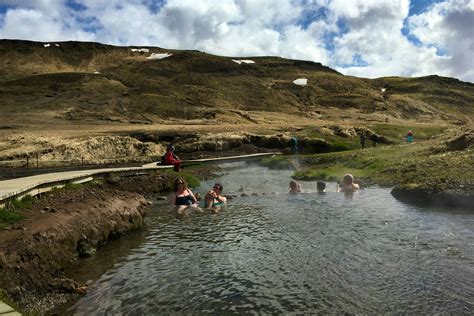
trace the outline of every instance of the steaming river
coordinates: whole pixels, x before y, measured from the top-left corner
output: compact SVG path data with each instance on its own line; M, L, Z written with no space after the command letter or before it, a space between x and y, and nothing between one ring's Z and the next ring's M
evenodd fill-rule
M260 167L236 163L224 165L224 172L218 179L224 186L224 193L239 192L239 197L232 200L224 211L218 214L197 214L178 219L166 204L157 204L147 218L148 230L110 243L76 269L74 278L93 281L88 293L66 312L72 314L164 314L175 313L202 314L273 313L277 314L326 313L376 314L387 313L431 314L436 313L465 314L472 313L474 306L474 213L466 211L415 207L399 202L391 196L388 189L373 187L357 192L351 197L335 192L335 183L328 183L327 194L308 193L297 195L286 195L291 171L273 171ZM203 182L195 191L203 193L212 186L215 180ZM316 182L302 182L303 189L315 192ZM260 193L240 198L239 190L248 193Z

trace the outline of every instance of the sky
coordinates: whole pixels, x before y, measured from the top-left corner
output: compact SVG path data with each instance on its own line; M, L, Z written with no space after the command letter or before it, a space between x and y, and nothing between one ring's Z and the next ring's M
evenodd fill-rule
M90 41L123 46L155 46L172 49L192 49L218 55L240 57L263 56L275 56L319 62L346 75L371 78L390 76L416 77L430 75L437 75L457 78L463 81L474 82L474 0L130 0L0 0L0 39L19 39L48 42L59 41Z

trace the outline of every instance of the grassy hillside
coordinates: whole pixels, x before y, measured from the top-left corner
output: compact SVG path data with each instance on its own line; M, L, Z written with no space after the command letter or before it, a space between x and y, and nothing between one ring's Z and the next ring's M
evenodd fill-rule
M474 114L474 85L453 79L433 76L420 78L381 78L373 80L345 76L319 63L270 57L249 57L255 64L237 64L229 57L216 56L196 51L181 51L150 47L147 53L131 51L131 47L119 47L94 43L72 42L50 43L50 47L44 47L44 43L22 41L0 40L0 51L2 58L0 65L0 109L3 114L53 112L56 117L72 120L105 120L123 122L157 122L174 118L181 119L220 119L252 121L245 113L251 111L279 112L314 117L326 109L352 109L359 113L379 113L389 117L400 118L441 119L453 122L468 123ZM173 53L166 59L147 59L150 53ZM298 86L291 82L298 78L308 78L308 86Z

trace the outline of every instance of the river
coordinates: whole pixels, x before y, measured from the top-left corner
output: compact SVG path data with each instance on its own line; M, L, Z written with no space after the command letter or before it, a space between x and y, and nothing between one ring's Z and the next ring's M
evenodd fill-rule
M218 214L198 213L179 218L165 203L156 203L147 218L147 230L107 244L93 257L83 261L72 271L75 278L91 283L88 293L67 310L68 314L86 315L95 314L162 314L177 313L200 314L244 314L333 313L370 314L391 313L431 314L436 313L465 314L472 313L474 306L474 213L468 211L418 207L402 203L391 196L389 188L369 187L350 196L335 192L336 183L328 183L326 194L315 193L316 182L301 182L306 193L295 195L287 194L291 171L274 171L255 165L235 163L222 165L224 172L216 179L204 182L195 191L203 194L216 180L223 184L225 193L233 192L236 196L222 212Z

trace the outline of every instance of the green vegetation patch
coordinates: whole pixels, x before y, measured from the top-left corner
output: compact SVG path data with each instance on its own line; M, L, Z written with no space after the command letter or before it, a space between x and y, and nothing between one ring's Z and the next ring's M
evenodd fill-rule
M352 173L356 178L363 179L369 183L375 183L388 186L399 185L411 188L415 187L437 192L459 188L465 191L472 191L474 187L474 169L466 167L474 164L474 153L470 151L436 152L432 150L433 140L425 144L411 144L384 146L344 152L312 155L301 157L300 161L302 168L294 174L295 179L312 180L340 180L345 173Z
M20 210L29 208L38 200L34 197L29 195L25 195L21 200L16 198L7 203L6 207L0 208L0 228L3 228L7 226L15 223L24 219L25 217L21 214L17 212Z
M198 167L193 167L197 169L178 173L172 170L164 170L160 171L160 175L162 175L164 179L165 183L163 185L163 191L170 192L174 190L174 182L177 177L181 177L187 182L189 187L192 188L198 187L200 184L199 178L195 175L193 171L199 171ZM187 169L192 169L194 168L188 165Z
M413 130L415 141L422 140L426 140L440 134L447 129L447 127L439 126L433 126L429 125L425 126L415 125L411 126L407 125L378 124L377 124L375 124L369 127L371 129L376 133L382 135L392 141L399 143L405 140L406 135L409 130Z
M297 135L299 138L306 137L313 139L315 138L322 139L330 144L333 151L342 151L355 149L360 147L359 138L352 138L344 137L336 135L330 135L322 133L319 129L315 128L307 128L302 131Z
M293 167L290 162L288 156L277 156L273 157L267 157L260 160L260 165L264 166L270 169L281 170L289 169L293 169Z

